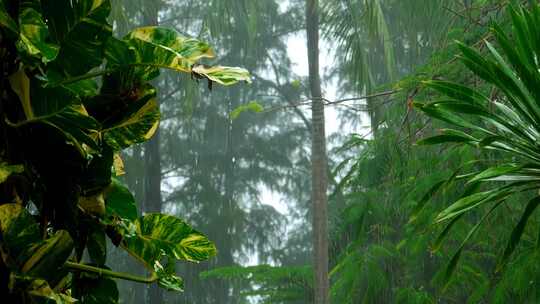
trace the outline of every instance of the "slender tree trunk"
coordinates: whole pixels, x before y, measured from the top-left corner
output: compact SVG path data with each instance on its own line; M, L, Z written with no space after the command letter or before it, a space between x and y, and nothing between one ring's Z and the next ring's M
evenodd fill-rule
M319 71L319 23L318 0L306 0L306 21L310 87L312 100L312 177L313 227L313 243L315 284L314 287L314 304L329 304L329 298L328 264L327 201L327 164L324 109Z
M160 152L159 141L160 137L159 131L157 131L153 138L146 144L145 159L145 189L144 212L148 213L153 212L161 212L161 206L162 202L161 195L161 175ZM163 303L163 297L161 289L155 284L149 286L149 293L148 297L151 304L158 304Z
M161 170L160 137L160 133L158 129L152 139L145 146L145 186L144 212L148 213L155 212L161 212L162 207L161 186ZM145 6L144 19L145 25L158 25L158 17L159 7L157 1L145 1ZM152 284L149 288L148 292L149 304L159 304L163 303L163 294L161 289L156 284Z
M161 198L161 175L160 152L160 148L159 144L160 138L159 130L150 141L146 145L146 150L144 159L145 163L145 170L146 182L145 187L144 212L147 213L157 213L161 212L162 199Z
M144 196L145 187L143 145L137 145L133 147L133 156L130 158L125 157L126 173L124 180L134 195L136 202L144 202L145 197ZM145 288L140 288L140 283L130 282L123 282L124 286L126 286L130 293L126 293L126 303L139 304L146 304L145 293ZM129 272L138 275L143 276L146 274L146 270L136 260L129 258L130 259L121 258L116 251L110 252L116 259L122 260L122 267L118 270L125 272ZM140 217L143 206L139 206L138 211Z

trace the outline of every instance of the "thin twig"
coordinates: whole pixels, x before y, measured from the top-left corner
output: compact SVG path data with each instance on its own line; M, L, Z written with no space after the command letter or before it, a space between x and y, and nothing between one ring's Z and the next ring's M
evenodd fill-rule
M452 13L457 16L461 17L470 21L477 24L478 25L483 27L486 24L483 24L479 21L474 19L469 16L466 16L459 12L455 11L449 7L445 5L444 4L443 8L448 11Z
M320 100L324 101L325 106L337 105L345 102L350 101L364 100L364 99L380 97L395 94L401 91L401 89L397 89L395 90L382 92L358 97L354 97L335 100L333 101L323 97L319 98L311 98L307 99L287 105L269 108L263 111L263 113L266 113L284 109L291 108L295 108L301 106L311 105L315 100Z

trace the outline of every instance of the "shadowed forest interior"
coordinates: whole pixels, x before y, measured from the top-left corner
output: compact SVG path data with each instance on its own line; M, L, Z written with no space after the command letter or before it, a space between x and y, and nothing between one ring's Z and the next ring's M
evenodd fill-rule
M540 303L540 216L536 211L540 201L540 3L532 0L21 0L0 0L0 294L10 303L66 303L321 304Z

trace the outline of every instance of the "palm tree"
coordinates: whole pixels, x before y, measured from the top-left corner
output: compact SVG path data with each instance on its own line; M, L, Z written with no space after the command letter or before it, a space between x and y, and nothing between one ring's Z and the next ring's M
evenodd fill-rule
M443 41L444 34L455 19L447 10L457 6L456 1L446 0L434 1L412 0L408 1L392 0L333 0L327 2L323 7L324 18L323 29L325 36L337 44L337 63L335 69L335 73L340 76L340 84L344 92L362 95L370 95L376 92L380 86L391 84L398 79L414 71L417 66L424 64L431 54ZM367 98L367 109L371 122L372 131L375 137L380 124L384 121L384 108L373 98Z

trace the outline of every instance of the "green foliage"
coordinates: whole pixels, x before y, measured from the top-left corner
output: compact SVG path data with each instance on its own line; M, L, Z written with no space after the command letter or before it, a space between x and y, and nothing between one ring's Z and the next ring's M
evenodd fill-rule
M495 128L484 122L485 113L477 111L476 103L493 99L505 103L503 94L467 72L466 66L456 63L455 56L459 51L457 44L447 44L456 38L476 47L486 40L493 44L493 35L485 32L491 18L497 21L507 34L510 30L506 17L499 11L507 6L499 1L467 1L468 5L450 1L388 1L381 1L386 16L390 31L394 31L394 46L399 74L406 76L397 82L389 82L383 77L377 78L381 91L390 88L396 91L391 96L367 99L367 109L372 122L376 119L378 128L360 140L356 136L333 151L335 160L333 175L337 182L332 192L330 210L336 210L330 221L332 229L331 264L334 270L331 283L333 300L340 303L485 303L538 302L534 285L538 276L537 267L531 267L531 260L522 256L535 251L538 226L538 214L533 213L536 203L531 200L537 193L505 191L497 193L500 183L488 179L503 172L510 175L523 167L520 157L492 149L472 150L482 138L482 131L475 131L474 126L493 132ZM347 91L361 91L365 88L355 76L363 70L372 70L373 75L386 75L382 47L379 43L377 52L367 53L376 64L353 65L354 58L347 57L346 49L337 53L339 58L348 61L336 65L336 71L341 71L339 80ZM479 115L465 114L451 120L467 128L455 128L447 121L436 120L413 111L412 104L435 100L448 109ZM494 273L495 269L508 245L503 235L510 235L513 227L524 220L514 235L522 234L512 256L507 260L508 266ZM503 202L493 201L465 210L476 204L465 198L473 194L495 190L481 195L495 197L512 192ZM462 209L450 209L445 215L456 215L444 226L432 225L446 204L462 200ZM453 254L466 238L468 243L461 247L460 260L446 289L440 288L446 275L445 263L458 263ZM346 18L334 17L343 25L338 30L352 38L367 29L360 26L352 27ZM426 80L443 91L441 100L434 98L434 90L424 90ZM370 51L375 48L364 39L355 38L342 43L358 43ZM414 144L429 134L437 135L418 142L422 144L445 144L434 148ZM352 121L358 121L358 109L349 113ZM342 16L358 12L336 11ZM448 101L457 99L462 101L454 106ZM357 270L372 263L373 269ZM486 59L488 50L484 48L481 56ZM378 110L378 117L369 111L374 108ZM425 59L427 64L419 66ZM364 58L356 57L357 62Z
M242 68L218 66L210 67L198 65L198 59L214 56L208 44L162 27L147 27L136 29L122 39L113 38L111 26L107 21L111 8L109 0L47 1L0 1L0 58L3 64L0 70L0 169L0 292L9 303L34 303L40 298L56 303L73 303L76 299L83 303L118 303L118 291L114 278L157 284L164 288L181 292L184 281L175 274L175 260L199 262L216 255L216 248L207 238L176 217L160 214L147 214L139 218L133 195L113 176L122 172L115 162L115 153L135 144L149 140L158 128L160 115L155 89L147 82L157 76L160 68L167 68L226 85L250 80L249 73ZM151 275L147 278L112 271L106 267L106 237L115 245L127 251L145 266ZM82 259L87 251L91 264Z
M469 88L449 82L439 81L425 82L426 86L437 91L445 97L441 100L423 104L417 104L417 107L428 115L443 121L454 127L467 128L469 134L456 130L444 130L442 135L426 139L421 142L429 144L447 142L466 143L480 149L499 151L505 155L504 161L480 171L469 173L466 178L468 184L496 182L496 186L488 190L470 193L455 202L436 216L436 222L452 221L452 225L466 213L487 205L491 207L469 233L454 255L447 268L447 280L453 273L465 243L486 218L509 197L518 193L538 189L540 159L537 146L537 139L539 134L540 109L537 104L540 79L539 67L536 59L540 54L540 45L537 40L540 23L540 7L534 4L530 10L520 7L513 7L508 10L512 20L512 37L506 34L500 25L494 24L492 31L501 50L497 50L490 42L485 42L488 56L470 47L460 44L461 60L475 75L492 85L497 94L495 98L489 98L473 88ZM511 235L498 267L505 266L523 234L526 224L538 205L539 199L535 197L529 201Z
M0 163L0 183L6 181L11 174L17 173L21 173L24 171L24 167L20 165L8 165L4 163Z
M107 190L106 200L105 202L106 208L106 212L109 216L113 217L124 218L132 221L137 219L137 208L135 203L135 199L128 189L123 185L116 179L112 179L111 184Z
M125 228L124 236L125 240L123 246L129 253L148 264L148 266L153 266L156 261L160 261L164 256L186 261L195 262L203 261L208 259L216 254L216 249L212 243L208 241L205 236L194 230L188 225L181 220L175 217L161 214L147 214L133 222Z
M249 111L253 112L258 113L262 112L265 109L256 101L252 101L248 103L243 105L239 106L230 113L230 118L233 120L237 119L240 115L241 113Z
M231 280L237 284L246 283L250 283L251 288L242 293L243 298L253 296L260 298L265 303L277 303L310 301L313 287L312 278L312 268L309 266L293 266L275 267L267 265L258 265L247 267L224 267L204 272L200 274L203 279L218 278L224 280Z

